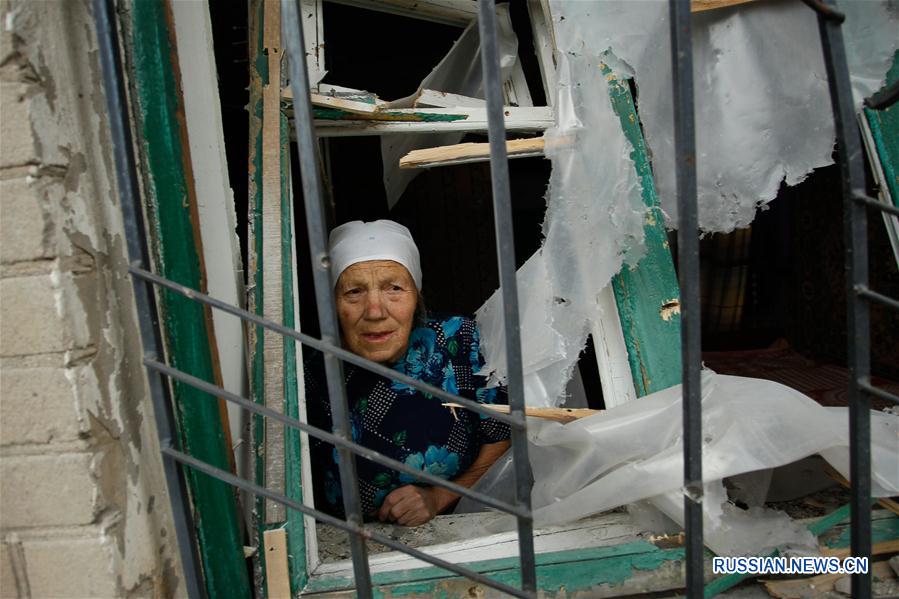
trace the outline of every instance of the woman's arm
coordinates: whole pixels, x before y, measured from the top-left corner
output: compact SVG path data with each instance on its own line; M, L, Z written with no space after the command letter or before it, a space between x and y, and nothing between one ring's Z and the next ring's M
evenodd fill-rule
M425 487L414 485L407 485L396 489L386 496L377 516L382 521L393 521L405 526L417 526L428 522L436 515L447 511L461 496L447 489L435 486ZM468 470L452 480L456 483L467 488L473 486L490 467L510 446L509 440L482 445L477 458Z

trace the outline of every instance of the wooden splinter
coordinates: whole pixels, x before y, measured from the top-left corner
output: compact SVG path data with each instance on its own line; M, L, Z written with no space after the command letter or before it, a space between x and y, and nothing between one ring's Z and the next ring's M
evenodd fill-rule
M601 412L601 410L587 409L563 408L542 408L526 407L525 412L526 416L546 419L551 420L565 424L579 419L594 415ZM485 407L499 413L510 414L510 407L507 405L496 405L484 404ZM456 408L465 408L461 404L453 403L443 403L442 405L453 410Z

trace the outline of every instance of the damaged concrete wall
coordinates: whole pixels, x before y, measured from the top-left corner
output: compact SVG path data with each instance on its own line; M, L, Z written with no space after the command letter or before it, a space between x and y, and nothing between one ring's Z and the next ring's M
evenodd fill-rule
M2 539L0 594L4 597L91 596L169 596L182 594L180 567L144 371L140 365L140 349L116 191L95 34L88 0L49 2L0 1L0 257L0 535Z

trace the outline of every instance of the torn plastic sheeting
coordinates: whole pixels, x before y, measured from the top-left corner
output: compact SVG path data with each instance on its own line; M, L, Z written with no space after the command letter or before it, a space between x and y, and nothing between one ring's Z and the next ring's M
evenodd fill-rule
M422 89L426 89L484 99L478 23L474 20L464 31L447 54L421 83L415 94L389 103L390 108L411 108ZM465 135L461 133L443 133L445 134L393 135L381 135L381 145L383 168L383 178L389 209L393 207L400 198L408 185L420 171L412 169L399 169L399 160L412 150L458 144ZM509 5L498 5L496 12L501 73L503 83L508 79L517 60L518 41L513 29L509 13Z
M562 402L567 381L583 347L591 324L602 318L597 297L625 261L634 264L642 255L643 226L645 211L639 181L630 155L633 150L611 105L607 79L601 74L599 56L561 54L559 58L559 86L556 106L557 126L546 132L546 156L553 162L543 232L545 237L542 249L533 255L517 273L526 400L527 406L556 406ZM476 312L482 335L482 350L486 363L483 373L490 375L490 384L504 383L507 375L501 297L499 290Z
M783 553L817 554L817 541L805 525L789 517L786 513L759 506L753 506L746 510L740 509L728 500L728 494L721 480L704 485L703 534L704 544L719 555L755 555L764 554L776 548ZM684 530L684 495L678 490L628 505L628 512L636 525L644 530L659 533L675 534Z
M703 536L704 544L718 555L730 556L763 554L777 548L813 552L817 549L816 537L802 524L793 520L785 513L757 506L743 510L728 501L726 489L720 480L704 485ZM651 498L644 502L676 523L681 531L684 526L684 496L678 489Z
M520 321L528 325L521 327L522 346L534 350L525 352L523 364L525 371L534 372L557 363L564 353L565 341L561 334L552 327L551 321L552 295L545 261L538 251L518 270L520 305ZM496 293L478 312L479 328L482 339L482 349L490 369L496 368L490 374L490 384L495 385L505 378L506 362L501 298ZM522 289L521 282L527 282L527 289ZM489 347L484 348L485 340Z
M698 193L700 225L705 231L729 231L752 222L757 208L775 198L782 180L792 186L802 181L813 169L833 163L834 130L826 74L815 12L799 2L758 2L694 14L692 21L694 63ZM640 112L648 145L653 152L655 173L662 207L673 227L677 217L674 171L673 121L668 3L662 0L586 2L550 1L555 29L569 28L582 47L559 47L560 52L574 51L597 55L610 48L621 61L613 66L621 76L634 75L638 87ZM887 0L838 3L847 16L843 27L856 102L877 90L882 84L899 41L899 2Z
M540 527L572 521L623 505L649 499L676 517L679 511L670 507L672 501L682 506L683 462L681 387L678 385L567 425L535 419L528 420L529 454L535 481L532 494L535 526ZM703 483L718 484L724 477L781 466L818 453L846 477L848 473L848 411L844 408L825 408L797 391L772 381L720 375L706 371L703 375L702 423L703 437ZM750 520L726 506L713 494L703 503L708 523L705 542L719 554L760 552L772 545L765 540L780 526L778 519ZM882 497L899 494L899 415L871 412L872 495ZM514 473L509 459L500 459L473 488L512 502ZM757 532L743 540L729 539L728 530L744 530L756 525L768 533ZM807 538L793 534L787 539L772 536L780 543L806 544ZM498 529L514 525L514 520L504 518ZM460 511L469 505L462 501Z

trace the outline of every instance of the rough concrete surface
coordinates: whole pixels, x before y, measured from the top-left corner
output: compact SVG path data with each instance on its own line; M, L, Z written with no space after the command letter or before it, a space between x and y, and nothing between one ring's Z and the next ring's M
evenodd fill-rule
M0 503L0 597L158 597L184 594L151 406L143 367L113 168L97 45L89 0L46 2L0 0Z

